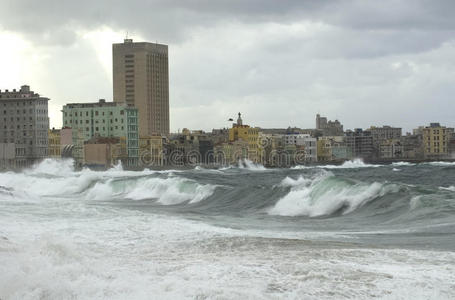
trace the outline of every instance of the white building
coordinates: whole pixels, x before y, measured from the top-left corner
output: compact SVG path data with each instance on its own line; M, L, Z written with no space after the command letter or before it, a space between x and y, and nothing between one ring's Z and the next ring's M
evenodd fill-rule
M302 147L303 146L305 153L305 160L309 162L316 162L317 160L317 139L312 137L308 134L286 134L288 135L284 135L284 139L285 145L294 145L298 147Z

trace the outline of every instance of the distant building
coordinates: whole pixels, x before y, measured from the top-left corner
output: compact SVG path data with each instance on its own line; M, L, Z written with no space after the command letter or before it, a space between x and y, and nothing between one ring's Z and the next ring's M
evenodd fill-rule
M113 44L113 96L114 102L121 103L125 103L129 106L133 106L137 107L139 114L139 134L142 136L151 136L159 134L164 135L169 135L169 81L168 58L168 46L163 44L140 42L134 42L130 39L125 39L123 43Z
M327 136L342 136L344 133L343 129L343 125L337 120L333 121L329 121L328 122L327 117L321 117L318 113L316 116L316 130L322 131L322 135Z
M271 167L288 167L295 162L294 157L290 156L296 154L287 152L294 149L289 149L289 147L286 147L284 136L284 134L268 133L264 133L263 128L259 133L259 137L260 143L264 153L264 165ZM296 146L294 152L297 151Z
M388 139L386 140L382 140L379 144L379 158L384 159L396 159L403 158L404 154L404 147L401 142L400 139Z
M449 156L449 143L454 133L454 128L447 128L442 126L438 123L431 123L430 126L423 128L423 134L424 154L426 158L445 158Z
M16 148L14 143L0 143L0 170L5 169L11 169L15 168L15 160L16 156L15 152Z
M122 162L127 166L134 167L138 165L138 131L137 108L128 106L123 103L107 102L102 99L98 102L92 103L71 103L64 106L62 111L63 117L63 125L72 129L73 143L74 147L73 152L73 156L80 164L84 159L83 143L95 137L117 137L119 138L124 137L126 141L128 159Z
M48 130L48 156L51 158L61 158L61 139L60 130L58 129L53 129L55 128Z
M84 143L84 165L93 168L106 169L114 166L120 161L125 161L128 157L127 155L126 142L124 137L93 137Z
M317 162L317 139L312 137L308 134L288 134L284 135L284 139L285 145L294 145L297 147L296 151L298 151L300 146L304 153L304 162Z
M30 90L29 86L25 85L19 90L10 90L0 91L0 143L5 144L14 144L15 152L12 168L19 168L28 166L48 156L48 131L49 127L48 108L48 98L42 97L38 94ZM10 146L4 146L10 152Z
M72 128L68 127L63 127L60 131L60 137L61 153L61 157L64 158L73 158L73 151L74 147L73 142L73 132ZM82 139L81 144L83 144L83 140Z
M140 137L139 142L139 150L140 156L139 165L146 167L162 166L165 164L164 149L164 142L165 138L160 135L155 136L144 136Z
M373 144L378 144L383 141L393 139L400 139L402 135L402 129L400 128L388 126L387 125L382 127L371 126L369 129L365 130L370 132L373 139Z
M348 148L346 147L345 138L344 136L324 136L318 138L317 145L317 151L318 161L342 161L347 159L351 157L348 152Z
M263 159L262 150L261 146L259 142L259 128L254 128L247 125L243 125L243 121L239 112L237 122L238 123L233 123L232 129L229 129L229 141L232 142L239 140L242 140L248 143L248 159L256 163L263 163Z
M248 142L243 140L238 140L230 142L224 143L214 146L214 152L215 162L219 165L229 165L236 164L240 161L248 158Z
M408 134L404 136L401 137L400 141L403 148L402 158L409 159L423 159L424 157L423 142L423 135L418 133L423 131L416 131L414 130L413 132L418 134Z
M371 132L367 131L363 131L363 130L359 128L352 131L350 130L346 131L346 145L353 158L372 158L374 152L373 143L373 139L371 135Z

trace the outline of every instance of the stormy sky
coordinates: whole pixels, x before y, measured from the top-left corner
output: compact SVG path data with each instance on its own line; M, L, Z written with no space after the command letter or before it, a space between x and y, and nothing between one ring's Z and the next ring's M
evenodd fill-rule
M127 33L134 40L169 44L171 130L176 131L185 127L192 129L207 129L229 126L227 120L241 110L246 124L263 127L314 127L315 114L319 112L331 119L338 119L348 128L387 124L402 127L407 130L432 122L439 122L447 126L455 126L455 0L421 0L344 1L266 0L128 0L71 1L61 0L1 0L0 5L0 89L13 89L27 83L37 92L50 98L51 126L61 127L61 106L68 102L93 102L100 98L112 101L112 68L111 43L123 41Z

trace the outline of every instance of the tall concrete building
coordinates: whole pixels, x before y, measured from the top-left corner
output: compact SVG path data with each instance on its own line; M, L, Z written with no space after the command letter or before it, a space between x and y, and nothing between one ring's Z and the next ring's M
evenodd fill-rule
M1 108L0 127L0 142L4 149L14 149L14 153L10 153L3 161L8 161L8 167L19 168L28 166L43 158L47 157L48 153L48 131L49 127L48 108L48 98L42 97L38 94L31 91L29 86L25 85L18 90L15 89L11 90L0 91L0 104Z
M139 136L147 136L159 134L165 135L169 135L169 79L168 56L168 46L155 43L135 42L131 39L125 39L123 43L113 44L113 96L114 102L124 102L129 106L134 106L138 108L139 118Z

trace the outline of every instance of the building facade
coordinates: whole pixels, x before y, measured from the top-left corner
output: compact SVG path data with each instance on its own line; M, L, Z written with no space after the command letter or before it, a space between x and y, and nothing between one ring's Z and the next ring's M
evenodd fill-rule
M0 91L0 143L13 143L15 148L14 168L26 167L48 156L48 131L49 127L48 106L48 98L42 97L38 94L30 90L30 86L24 85L18 90L10 90Z
M381 127L371 126L370 128L365 131L370 131L373 141L374 145L378 145L382 142L388 140L396 139L400 139L402 135L402 128L393 127L389 126L385 126Z
M156 43L134 42L130 39L125 39L123 43L113 44L113 96L114 102L120 102L125 103L129 106L134 106L138 108L139 116L139 134L142 136L150 136L158 134L165 135L169 135L169 81L168 58L168 46Z
M93 137L84 143L84 165L92 168L99 169L107 169L112 167L116 165L119 161L123 162L127 160L127 154L126 141L125 137Z
M297 146L296 151L300 150L304 150L304 162L317 162L317 139L312 137L308 134L287 134L283 136L284 140L285 146L293 145Z
M49 129L48 134L48 156L52 158L61 158L61 149L62 151L61 144L61 131L58 129L56 129L52 128L54 129Z
M324 136L342 136L344 132L343 131L343 125L337 120L333 121L327 120L327 117L321 117L318 113L316 116L316 130L320 131Z
M373 137L371 136L371 132L367 131L363 131L362 129L358 128L353 131L350 130L346 131L346 135L345 139L348 150L352 157L353 158L362 158L369 159L373 157L374 153L373 141Z
M442 126L438 123L431 123L430 126L423 128L423 144L424 154L426 158L444 158L449 156L449 143L451 138L454 133L454 128L447 128Z
M264 158L262 146L260 145L259 136L259 128L255 127L251 127L248 125L244 125L240 112L238 115L237 123L233 123L233 127L229 129L229 142L232 142L240 140L244 141L248 143L248 159L256 163L263 163Z
M72 128L73 142L74 147L73 152L74 158L79 162L84 162L83 142L84 143L94 137L124 137L126 142L127 154L128 160L123 162L126 166L133 167L138 165L139 146L138 141L138 115L137 108L128 106L124 103L107 102L102 99L98 102L94 103L73 103L65 105L62 110L63 116L63 126Z
M164 151L164 144L165 138L159 135L157 136L144 136L140 137L139 142L139 166L149 167L164 166L165 162Z

